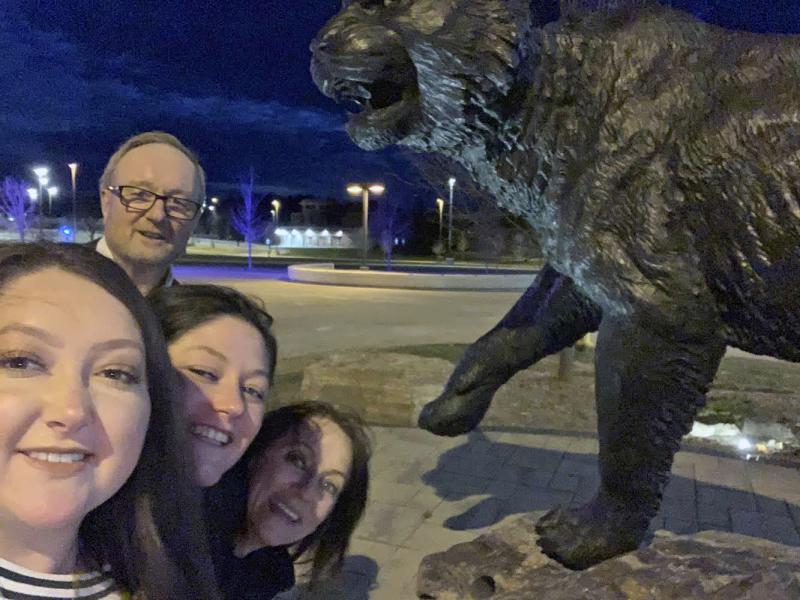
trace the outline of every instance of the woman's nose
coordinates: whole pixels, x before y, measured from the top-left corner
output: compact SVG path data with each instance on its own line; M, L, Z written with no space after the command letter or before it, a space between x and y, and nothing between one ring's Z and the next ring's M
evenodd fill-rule
M62 376L54 384L43 407L42 416L47 426L56 429L63 433L71 433L79 430L90 422L94 415L94 408L89 387L78 374Z
M238 382L221 382L210 396L210 402L212 407L215 412L222 413L235 417L244 413L244 401L240 387Z

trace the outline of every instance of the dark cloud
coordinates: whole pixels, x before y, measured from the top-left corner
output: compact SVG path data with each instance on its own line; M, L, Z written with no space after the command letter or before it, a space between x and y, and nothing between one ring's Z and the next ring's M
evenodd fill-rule
M31 161L63 161L77 159L89 168L83 172L92 180L115 145L134 132L161 128L176 134L200 154L210 174L221 181L236 181L239 173L252 165L279 190L325 194L336 193L343 166L337 160L380 164L379 156L367 158L349 142L343 129L344 116L311 106L290 106L276 99L255 99L236 95L236 89L226 93L219 85L210 89L215 93L203 94L194 85L192 94L175 91L181 86L171 78L168 86L158 77L159 65L151 60L135 60L128 54L97 54L55 29L34 28L24 17L0 10L0 81L6 82L0 86L0 166L25 170Z
M317 109L286 106L276 101L261 101L220 96L190 96L172 92L164 93L155 87L138 86L108 77L87 78L89 60L82 49L52 33L35 29L25 22L0 13L0 47L5 49L0 58L0 80L9 83L0 87L0 118L5 134L0 143L14 147L15 139L33 134L90 129L124 128L129 123L145 120L160 120L166 122L183 119L194 121L205 127L246 127L250 130L272 133L294 133L304 130L326 133L343 131L342 118ZM127 61L125 57L110 56L108 72L118 72Z

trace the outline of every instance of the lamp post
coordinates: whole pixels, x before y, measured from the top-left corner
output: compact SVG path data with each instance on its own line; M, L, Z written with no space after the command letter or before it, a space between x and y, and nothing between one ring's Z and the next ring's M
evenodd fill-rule
M77 212L76 189L76 180L78 165L75 161L68 164L71 174L72 207L72 218L73 236L73 240L77 241Z
M52 216L52 199L58 195L59 189L57 186L51 186L47 188L48 198L48 216Z
M385 190L384 184L351 184L346 187L349 194L356 196L361 195L362 199L363 235L363 245L362 264L361 268L367 269L368 237L368 219L369 193L371 192L376 195L382 194Z
M37 178L38 190L37 198L39 202L38 212L39 228L39 239L42 239L43 235L43 192L44 188L49 182L49 168L42 166L40 167L34 167L32 170Z
M443 238L443 214L444 200L441 198L437 198L436 202L438 210L439 226L439 241L441 245Z
M277 199L273 199L271 202L272 207L273 205L274 213L274 221L276 225L278 224L279 220L279 215L281 206L281 202Z
M447 249L449 254L451 252L452 244L452 230L453 208L453 191L456 180L453 176L448 179L449 193L449 202L448 245Z

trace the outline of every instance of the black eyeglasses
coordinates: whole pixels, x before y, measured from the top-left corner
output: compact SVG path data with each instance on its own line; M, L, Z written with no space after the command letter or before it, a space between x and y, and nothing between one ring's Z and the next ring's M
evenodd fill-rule
M159 194L139 187L123 185L124 186L108 186L108 190L117 196L125 207L135 212L147 212L157 200L162 200L164 204L164 209L167 216L172 219L185 221L192 220L202 208L203 204L189 199L176 196Z

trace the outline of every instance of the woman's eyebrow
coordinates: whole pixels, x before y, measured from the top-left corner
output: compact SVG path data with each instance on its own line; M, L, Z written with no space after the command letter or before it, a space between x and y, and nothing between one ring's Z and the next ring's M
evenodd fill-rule
M204 345L198 345L194 346L186 347L186 350L201 350L210 354L223 361L228 362L227 356L220 352L208 346Z
M116 339L108 340L96 343L91 347L91 351L95 353L99 353L124 348L129 348L137 350L142 354L145 354L145 350L141 343L135 340L127 338Z
M12 323L1 328L0 329L0 336L9 333L20 333L34 337L53 347L60 348L64 346L64 342L58 337L43 329L33 326L27 325L20 323Z
M337 469L331 469L320 473L323 475L338 475L342 477L342 478L346 480L347 476L342 472Z

